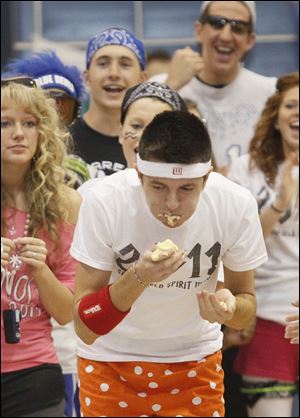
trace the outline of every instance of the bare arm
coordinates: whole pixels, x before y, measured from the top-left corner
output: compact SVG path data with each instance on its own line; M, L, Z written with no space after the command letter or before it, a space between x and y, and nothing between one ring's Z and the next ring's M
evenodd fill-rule
M85 296L95 293L101 289L108 285L111 273L110 271L98 270L79 262L76 275L76 287L73 310L75 329L78 336L87 344L92 344L99 336L90 330L81 320L78 313L78 310L81 299ZM152 282L158 282L164 279L177 270L186 254L182 250L176 253L172 252L165 256L158 262L153 262L150 256L151 252L147 250L136 265L136 271L138 275L146 285ZM145 289L136 278L131 266L122 276L111 285L109 290L112 303L119 310L123 312L128 311Z
M224 267L224 286L235 296L236 302L236 308L233 317L229 320L225 322L225 325L232 327L230 328L241 329L246 328L254 317L256 313L256 301L254 285L254 271L252 270L241 272L236 272Z
M231 347L243 345L249 343L251 340L255 331L256 321L256 317L254 316L249 323L246 328L241 329L237 330L232 328L228 326L224 326L222 329L223 333L223 344L222 351L224 351ZM224 283L219 281L217 282L216 291L224 288Z
M78 312L79 304L82 298L87 295L94 293L102 288L108 284L111 272L98 270L86 265L80 262L77 267L76 276L76 283L73 307L73 315L74 321L75 331L79 338L87 344L92 344L98 337L98 335L91 331L86 326L81 320Z
M266 239L271 233L272 230L276 224L284 214L287 210L296 194L299 186L298 179L293 178L292 172L294 166L298 164L298 158L296 153L292 153L290 157L285 161L284 166L282 173L281 183L279 191L277 196L275 200L271 205L267 207L262 210L260 218L262 226L264 238Z
M42 269L41 269L36 277L35 281L38 291L41 302L48 314L52 317L61 325L66 324L72 320L72 309L73 295L71 291L59 281L47 265Z
M265 239L270 235L274 227L283 215L286 209L279 209L284 207L279 205L276 200L272 205L267 207L262 210L260 217L260 219L262 227L263 235ZM279 210L275 211L272 207L272 206Z
M108 285L111 273L110 271L98 270L79 262L76 275L76 287L73 312L76 334L87 344L92 344L99 336L90 330L81 320L78 312L79 304L82 298L98 291ZM131 268L121 276L110 288L110 296L114 306L121 311L125 312L130 309L135 300L140 296L144 289L135 278L133 274L132 268Z

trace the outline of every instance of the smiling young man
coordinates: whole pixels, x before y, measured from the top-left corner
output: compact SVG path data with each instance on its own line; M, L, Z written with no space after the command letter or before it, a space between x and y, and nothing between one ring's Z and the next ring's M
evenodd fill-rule
M275 90L276 78L262 76L243 67L242 62L246 54L253 48L255 41L256 9L254 1L203 1L201 7L199 20L195 24L196 41L201 45L201 55L189 47L176 51L171 62L168 74L153 77L153 80L164 82L179 92L183 98L187 98L196 102L199 109L207 121L217 165L222 173L226 174L230 165L236 157L247 152L250 139L254 132L254 128L267 99Z
M92 177L98 177L114 173L126 167L126 161L122 152L122 148L118 141L118 137L120 129L120 114L121 104L127 89L145 80L145 53L143 44L133 34L122 28L110 28L95 36L89 41L87 49L85 78L86 84L90 91L90 99L89 108L82 118L75 122L71 129L75 144L75 150L85 162L92 166Z
M154 118L144 130L140 143L136 169L128 169L106 178L88 190L84 199L71 250L73 257L80 261L76 277L77 282L74 309L75 327L79 338L79 367L81 408L84 416L150 416L154 413L164 416L224 416L222 359L221 358L222 334L219 327L225 322L237 329L244 327L255 313L255 300L252 270L266 260L266 253L255 200L249 192L216 173L211 172L211 143L206 128L197 117L187 112L165 111ZM171 239L179 248L168 250L155 262L151 256L156 243ZM221 260L225 267L224 289L216 291L217 272Z

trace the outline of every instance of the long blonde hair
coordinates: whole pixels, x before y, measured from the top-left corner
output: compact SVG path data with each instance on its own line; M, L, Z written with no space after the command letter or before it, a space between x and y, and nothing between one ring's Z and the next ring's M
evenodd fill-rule
M68 212L66 205L67 192L66 183L66 171L64 164L70 138L69 134L63 127L59 118L54 100L50 98L46 91L38 88L30 88L13 82L1 87L1 109L6 109L12 104L23 109L34 116L37 120L39 135L37 149L24 180L24 189L27 201L28 209L30 215L29 236L35 236L40 229L48 232L53 240L58 241L58 223L67 221ZM2 231L6 229L5 220L3 214L3 209L8 206L9 196L8 190L1 180L1 223Z

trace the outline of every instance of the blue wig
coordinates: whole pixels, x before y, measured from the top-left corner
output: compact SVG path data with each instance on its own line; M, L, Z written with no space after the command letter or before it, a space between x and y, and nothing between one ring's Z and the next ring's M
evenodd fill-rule
M78 100L82 99L84 94L84 86L80 71L76 66L68 66L62 63L62 62L52 49L35 54L28 58L17 59L11 60L6 66L4 71L10 75L22 75L34 78L38 85L44 89L55 88L61 89L73 97Z

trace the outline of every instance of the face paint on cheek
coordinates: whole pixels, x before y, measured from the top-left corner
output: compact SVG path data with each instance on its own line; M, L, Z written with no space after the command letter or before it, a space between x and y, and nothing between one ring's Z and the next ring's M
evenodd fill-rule
M126 133L125 131L124 139L127 140L136 140L138 138L137 133L129 131L127 131Z

